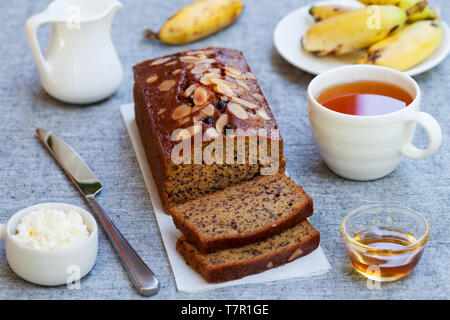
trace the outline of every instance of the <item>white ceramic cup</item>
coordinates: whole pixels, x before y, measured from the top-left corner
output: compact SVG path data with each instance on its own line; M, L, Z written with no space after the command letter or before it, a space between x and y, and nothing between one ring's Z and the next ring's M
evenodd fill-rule
M310 82L308 89L309 118L314 139L320 155L332 171L341 176L348 179L364 181L377 179L385 176L394 171L404 156L414 159L424 158L432 154L439 148L442 138L441 128L436 120L428 114L420 111L421 95L420 89L415 80L401 72L385 67L366 65L351 65L332 69L319 75ZM408 106L398 111L386 114L374 116L365 116L349 115L330 110L318 103L317 98L324 90L337 85L355 81L375 81L393 84L406 90L415 99ZM429 143L426 151L415 147L412 143L417 123L427 131L429 138Z
M17 275L26 280L33 283L46 286L54 286L68 283L71 279L76 280L78 275L81 278L88 274L94 265L97 257L98 245L98 231L97 224L94 218L85 210L76 206L62 203L42 203L21 210L12 216L5 225L0 224L0 239L3 238L5 242L6 257L11 268ZM55 209L62 210L66 212L73 210L80 214L90 233L89 237L73 247L61 249L49 250L42 250L29 247L24 244L14 237L17 227L23 216L32 211L40 208Z

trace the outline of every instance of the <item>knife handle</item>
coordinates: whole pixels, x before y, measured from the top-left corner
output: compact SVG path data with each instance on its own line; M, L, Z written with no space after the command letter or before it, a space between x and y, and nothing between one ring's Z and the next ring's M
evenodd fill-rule
M87 202L95 213L103 228L114 247L126 269L134 285L140 294L144 296L151 296L157 294L159 290L159 282L153 273L128 242L116 227L102 208L94 198L95 197L86 197Z

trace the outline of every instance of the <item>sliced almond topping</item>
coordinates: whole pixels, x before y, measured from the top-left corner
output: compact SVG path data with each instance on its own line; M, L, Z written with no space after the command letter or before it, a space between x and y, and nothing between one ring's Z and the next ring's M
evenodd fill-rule
M264 102L264 97L262 95L258 94L253 94L253 97L262 102Z
M220 83L225 85L231 89L237 89L238 87L237 85L231 82L217 77L214 77L210 79L210 82L217 84L219 84Z
M167 109L163 108L159 110L157 114L159 115L163 114L166 110Z
M250 91L250 89L246 83L245 82L245 81L237 79L236 80L236 81L239 85L241 87L247 91Z
M244 110L240 104L234 103L229 103L227 106L228 109L230 113L231 113L238 118L242 120L245 120L249 118L248 113Z
M258 107L255 103L236 97L231 98L238 103L250 109L256 109Z
M199 52L199 54L197 56L202 59L206 59L207 57L203 52Z
M190 51L186 52L186 56L187 55L191 56L196 55L204 52L202 51Z
M163 92L168 91L173 88L174 85L175 87L176 81L174 80L166 80L162 82L159 87L159 90Z
M211 50L205 50L202 52L206 55L212 54L216 52L215 51L214 49L209 49Z
M223 83L218 83L215 88L217 92L229 97L233 97L235 94L229 86Z
M201 58L197 61L193 63L197 64L201 64L199 63L206 64L211 64L217 61L214 59Z
M195 66L192 62L190 65L189 63L186 67L186 69L190 70L191 69Z
M172 114L172 118L175 120L181 119L182 118L186 116L191 114L192 110L192 109L189 105L185 104L184 104L182 105L181 105L176 108L175 109Z
M221 69L217 68L209 68L208 71L212 73L216 73L219 74L221 73Z
M228 74L232 77L238 76L237 77L241 76L242 73L237 69L230 66L227 66L225 70L227 74Z
M201 60L200 58L193 56L186 55L186 56L181 57L179 58L181 62L188 63L195 63L200 60Z
M208 64L199 64L197 65L192 69L191 68L191 73L194 74L200 74L205 73L209 66Z
M215 128L211 127L207 129L204 134L204 141L209 141L218 137L220 134Z
M167 62L172 59L170 58L172 57L168 57L164 58L160 58L153 61L150 65L152 66L162 64Z
M197 87L197 85L195 84L190 85L185 91L184 94L185 97L189 97L194 91Z
M198 113L192 117L192 118L194 122L198 121L202 121L203 119L207 117L207 115L203 114L205 113L200 112Z
M158 75L155 75L148 77L146 81L147 84L151 84L157 81L158 79Z
M188 139L191 137L191 134L189 130L187 129L176 129L175 139L179 141L183 140Z
M223 113L216 122L215 128L216 126L216 128L219 133L223 133L225 131L223 130L225 125L229 123L228 122L229 118L227 114Z
M254 73L248 72L247 72L242 75L245 79L257 80L256 79L256 77L252 74Z
M266 112L264 108L261 109L257 110L256 109L256 114L260 117L265 120L270 120L271 118Z
M166 65L164 66L169 66L177 63L177 61L172 61L164 64Z
M175 75L181 72L183 70L181 69L177 69L173 71L172 74Z
M208 94L206 90L202 87L199 87L195 89L193 100L194 104L199 106L203 105L207 102L208 98Z
M208 116L213 116L215 111L215 109L213 105L210 104L208 105L200 111L204 114Z
M178 121L179 124L181 125L186 123L190 121L191 118L189 116L187 117L183 118Z
M204 108L204 106L194 106L192 112L194 113Z
M206 73L200 80L201 83L205 85L210 85L213 83L210 80L214 78L217 78L218 75L214 73Z

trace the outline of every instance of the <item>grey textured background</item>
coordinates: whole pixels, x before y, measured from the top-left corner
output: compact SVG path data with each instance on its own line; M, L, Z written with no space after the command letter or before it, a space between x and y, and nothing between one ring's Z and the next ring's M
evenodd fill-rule
M59 201L87 207L83 200L35 138L34 128L42 127L52 130L72 145L87 161L105 184L99 200L121 231L162 281L160 293L152 299L355 299L448 299L450 291L448 267L450 262L449 248L450 174L448 132L450 128L450 115L448 103L450 99L450 60L416 78L423 90L423 109L437 118L443 128L444 136L442 147L436 154L425 160L404 160L394 173L378 181L361 183L344 180L333 174L320 159L313 142L307 118L306 87L313 77L289 65L275 51L272 40L273 31L278 21L289 12L312 0L245 0L246 7L239 21L226 30L197 43L180 47L171 47L143 39L141 33L144 28L157 28L183 4L190 0L122 0L124 7L117 15L113 25L113 40L124 66L125 76L119 91L106 101L90 106L74 106L61 103L48 96L41 87L37 70L27 40L24 25L27 18L48 6L48 0L17 0L12 2L1 1L0 6L0 120L0 181L0 221L4 221L18 210L40 202ZM118 105L132 101L132 67L135 63L182 49L209 46L231 46L243 51L261 86L281 129L284 138L288 172L315 200L315 215L310 219L322 234L322 245L333 268L328 274L310 278L231 287L199 294L184 294L177 291L137 161L119 111ZM350 266L338 230L341 219L349 210L362 205L382 201L392 202L408 206L422 212L432 225L432 235L422 260L412 275L402 281L382 285L380 290L369 290L364 279L357 275ZM133 289L121 264L104 234L100 233L98 262L91 273L81 281L81 290L69 290L64 287L45 288L28 283L17 277L8 266L4 252L4 243L0 242L0 299L130 299L141 298ZM441 5L444 19L450 22L450 9L443 7L446 1L431 0L433 5ZM427 137L421 128L414 139L421 146L427 145ZM39 33L44 48L49 30L47 25Z

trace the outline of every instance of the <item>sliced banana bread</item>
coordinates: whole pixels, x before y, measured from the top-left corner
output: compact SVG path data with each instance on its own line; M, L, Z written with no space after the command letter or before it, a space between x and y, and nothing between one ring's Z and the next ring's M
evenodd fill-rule
M251 243L262 240L281 232L297 224L313 214L313 203L311 198L293 181L283 173L274 175L262 176L255 179L213 194L204 196L173 207L171 212L175 225L183 233L187 240L196 246L201 253L209 253L224 249L239 247Z
M189 243L184 236L178 239L177 244L177 250L183 256L187 263L203 276L209 282L223 282L238 279L248 275L259 273L272 268L285 264L310 253L318 247L320 240L320 233L310 224L308 220L304 220L303 222L279 234L262 241L244 246L239 248L228 249L208 254L203 254L198 251L196 247Z

